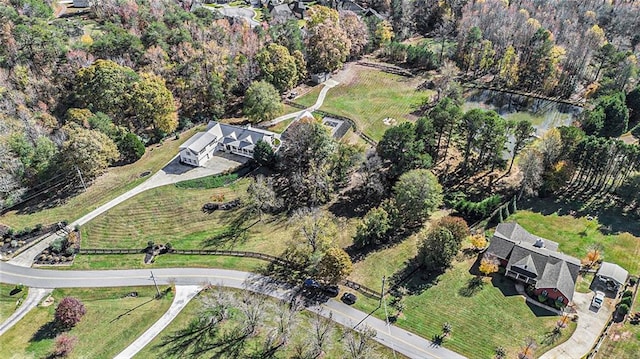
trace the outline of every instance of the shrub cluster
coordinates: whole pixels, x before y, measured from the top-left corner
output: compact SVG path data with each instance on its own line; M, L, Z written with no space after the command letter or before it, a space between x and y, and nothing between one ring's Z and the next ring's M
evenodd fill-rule
M479 202L475 202L464 199L459 200L454 206L454 209L463 216L466 220L477 220L485 218L489 216L500 204L502 200L500 195L493 195L486 198Z

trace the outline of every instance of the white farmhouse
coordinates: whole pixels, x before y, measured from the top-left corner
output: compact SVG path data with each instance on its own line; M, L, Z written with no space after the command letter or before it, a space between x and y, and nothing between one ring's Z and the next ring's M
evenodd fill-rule
M217 151L228 152L246 157L253 158L254 148L258 141L263 141L269 144L272 148L277 149L280 143L280 135L272 132L256 128L249 126L245 127L235 126L212 121L208 124L206 132L198 132L188 140L180 146L180 160L182 163L194 166L203 166L213 155Z

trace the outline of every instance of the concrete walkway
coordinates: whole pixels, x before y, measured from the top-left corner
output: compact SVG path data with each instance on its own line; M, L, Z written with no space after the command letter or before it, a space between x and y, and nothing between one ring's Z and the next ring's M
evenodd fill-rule
M591 308L591 301L593 297L594 293L581 293L575 292L573 300L578 316L577 328L571 337L565 342L553 348L549 351L540 356L540 359L579 359L586 355L595 344L601 332L604 328L612 312L612 299L609 298L605 299L605 304L598 310Z
M176 286L176 290L174 299L170 307L164 315L130 345L116 356L115 359L126 359L131 358L135 355L147 345L170 324L189 302L193 298L202 290L202 286Z
M38 288L29 288L27 297L16 311L0 325L0 336L2 335L9 329L19 321L32 309L36 307L41 300L52 292L52 289Z
M221 173L242 164L233 156L216 156L208 161L206 167L193 167L180 164L178 160L178 156L174 157L166 166L139 185L102 205L80 218L69 224L67 228L72 229L76 226L81 226L98 216L119 204L147 190L174 183L191 179L199 178ZM48 247L59 235L54 233L29 248L10 260L9 263L19 266L30 267L35 257Z
M423 359L461 359L465 357L447 349L436 346L430 341L412 333L394 326L389 326L383 321L335 300L328 300L327 302L307 309L317 313L343 325L352 327L359 322L372 328L377 331L374 340L410 358ZM57 288L62 287L110 287L152 285L150 271L141 269L135 270L71 271L59 271L22 267L0 262L0 280L5 283L22 283L28 286ZM152 270L157 283L164 285L174 282L176 286L200 286L207 283L246 290L288 301L298 292L298 288L275 281L270 278L250 273L232 270L200 268L161 268Z
M298 111L281 116L269 121L263 122L259 124L262 127L269 127L286 120L297 117L306 111L313 112L321 107L326 97L327 92L332 88L338 85L340 83L332 79L329 79L323 83L324 86L321 91L314 105L303 110Z

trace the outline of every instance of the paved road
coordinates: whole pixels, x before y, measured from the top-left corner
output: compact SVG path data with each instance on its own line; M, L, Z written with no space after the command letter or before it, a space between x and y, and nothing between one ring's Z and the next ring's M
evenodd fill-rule
M21 283L31 287L53 288L64 287L109 287L151 285L150 270L135 270L73 271L61 271L38 269L17 266L7 263L0 263L0 281L6 283ZM335 300L330 300L325 303L308 309L344 325L352 326L367 317L363 324L375 329L377 333L375 340L411 358L422 359L461 359L465 357L447 349L435 346L428 340L394 326L387 326L385 322L373 317L369 317L364 313ZM223 286L248 290L288 301L293 294L296 288L272 281L268 277L232 270L193 268L160 268L152 271L159 284L174 283L178 286L185 285L202 285L210 283Z
M74 228L76 225L81 226L103 213L121 203L147 190L166 185L175 183L186 180L204 177L224 172L241 164L238 156L232 156L224 154L219 156L217 154L212 160L208 161L206 167L193 167L180 164L176 155L166 166L139 185L108 202L104 204L82 217L69 224L67 228ZM9 263L20 266L29 267L33 264L33 259L49 246L59 236L55 233L47 237L10 260Z
M285 120L298 117L301 114L306 111L313 112L321 107L326 97L327 92L332 88L338 85L340 83L332 79L329 79L323 83L324 85L323 89L320 92L315 104L310 107L306 109L287 114L276 118L272 120L261 123L260 124L261 127L269 127L274 125Z
M124 359L131 358L135 355L147 345L171 323L180 312L184 309L191 299L197 295L202 290L203 286L176 286L176 291L174 299L170 307L159 320L140 336L130 345L116 356L115 359Z
M604 305L597 311L590 304L594 293L582 293L574 292L573 303L575 304L578 316L577 328L570 338L565 342L553 348L549 351L540 356L540 359L578 359L584 357L595 344L602 330L605 326L612 312L612 308L611 299L607 298Z
M19 308L8 318L0 325L0 336L2 335L9 329L25 316L30 310L37 306L40 301L46 296L51 293L52 289L42 288L29 288L27 296Z

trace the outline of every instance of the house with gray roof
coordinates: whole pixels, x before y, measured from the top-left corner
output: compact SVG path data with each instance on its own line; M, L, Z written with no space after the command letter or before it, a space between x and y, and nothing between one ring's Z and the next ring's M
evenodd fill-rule
M498 225L487 249L486 253L495 257L500 261L501 266L505 268L505 275L523 283L532 286L534 295L541 295L565 306L572 300L576 281L580 267L580 261L573 257L558 252L558 243L531 234L515 222L503 223Z
M194 166L204 166L209 159L211 159L216 151L221 151L235 154L246 157L253 158L254 149L256 144L260 141L265 141L276 151L280 143L280 135L269 131L248 126L244 127L225 124L213 121L210 121L207 127L207 131L197 133L180 146L180 162Z

